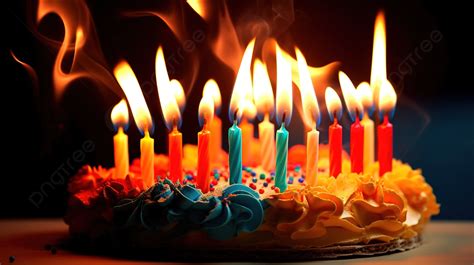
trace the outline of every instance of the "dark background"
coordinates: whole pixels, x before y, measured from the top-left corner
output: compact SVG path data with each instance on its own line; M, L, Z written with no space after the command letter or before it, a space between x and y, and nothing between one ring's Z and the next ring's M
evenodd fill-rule
M473 203L474 123L472 61L469 57L472 45L466 38L472 31L470 20L463 11L468 8L451 2L438 3L431 1L294 1L294 22L286 28L272 31L283 45L290 45L289 38L303 51L310 65L321 66L336 60L342 62L341 67L355 82L369 81L374 20L378 9L386 10L388 71L399 96L394 122L395 128L395 156L417 168L422 168L427 181L432 185L441 205L441 213L436 219L474 219ZM117 95L86 80L75 81L59 103L54 102L51 79L56 50L38 39L37 31L60 40L64 33L61 22L56 16L50 16L37 27L33 23L36 10L36 1L11 1L4 12L1 58L3 114L2 129L3 174L0 178L0 217L31 216L62 216L65 209L67 192L65 183L55 183L36 207L28 199L45 182L50 182L54 172L69 162L73 169L67 171L69 176L83 164L111 166L113 162L112 143L113 132L107 123L110 108L120 100ZM126 1L88 1L109 70L123 57L129 62L142 83L153 78L154 60L157 46L162 43L167 51L174 53L180 46L164 23L156 18L123 18L123 12L129 10L152 9L165 10L171 1L145 1L131 4ZM222 90L223 102L221 116L224 122L224 129L228 127L227 110L234 78L232 71L221 64L202 44L199 48L201 64L196 81L188 95L182 130L185 143L196 143L197 121L197 109L203 84L210 77L216 78ZM287 1L234 1L227 1L233 21L238 24L244 19L267 18L278 12L273 7ZM162 119L155 88L151 88L147 100L155 122L155 151L164 153L166 149L166 130ZM22 60L32 65L39 77L39 88L35 89L26 71L8 55L10 48ZM290 128L291 144L303 144L301 125L295 112ZM138 133L133 123L128 130L131 158L139 156ZM70 162L74 154L87 141L94 143L94 149L78 162ZM191 27L206 27L205 23L188 8L185 13ZM183 78L191 66L184 60L176 66L175 78ZM323 142L327 140L326 131L327 123L324 119L321 126ZM425 41L431 42L431 48L422 50ZM432 36L439 33L442 40L433 41ZM247 43L249 36L244 36L242 42ZM410 69L405 68L408 59Z

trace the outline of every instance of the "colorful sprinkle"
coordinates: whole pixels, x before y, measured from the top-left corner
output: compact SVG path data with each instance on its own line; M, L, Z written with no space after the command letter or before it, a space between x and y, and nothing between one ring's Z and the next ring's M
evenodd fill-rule
M259 189L259 193L262 194L264 194L265 190L264 192L264 189Z
M303 183L305 181L304 178L300 177L298 180L299 183Z
M259 176L260 179L263 180L267 177L266 176L264 173L261 173Z
M268 182L264 182L263 185L264 187L268 187L269 183L268 185Z

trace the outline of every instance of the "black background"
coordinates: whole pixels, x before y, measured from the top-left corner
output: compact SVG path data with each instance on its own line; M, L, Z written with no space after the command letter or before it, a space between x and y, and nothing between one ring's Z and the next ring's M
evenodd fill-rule
M395 128L395 156L422 170L427 180L432 185L441 205L440 219L474 219L473 203L474 121L471 43L465 38L473 32L467 7L452 2L416 1L308 1L294 1L294 22L286 28L273 29L272 33L285 45L297 44L304 53L310 65L321 66L336 60L342 63L341 68L356 82L369 81L374 19L378 9L386 10L387 34L388 73L400 72L400 65L417 51L419 56L410 66L411 72L396 80L392 79L399 96L394 122ZM72 158L74 151L81 149L84 142L91 141L95 147L80 163L71 163L75 169L85 164L112 166L112 130L107 126L108 112L119 99L117 95L86 80L75 81L59 103L54 102L51 79L56 50L35 37L37 31L60 40L64 33L61 22L56 16L50 16L37 26L34 22L37 1L11 1L4 11L1 58L2 68L2 133L3 173L0 177L0 217L31 216L62 216L66 205L66 184L56 183L37 207L28 200L45 181L49 183L54 172ZM165 10L171 1L144 1L132 4L127 1L88 1L108 67L112 69L119 59L126 58L142 83L153 78L154 60L157 46L163 44L166 51L173 53L181 46L163 22L156 18L123 18L123 11L147 9ZM216 78L222 90L223 104L221 115L226 129L229 125L226 115L234 78L233 72L221 64L204 45L200 45L201 66L198 77L188 96L182 129L185 143L196 143L197 111L203 84L210 77ZM273 14L271 1L234 1L227 1L233 21L237 24L246 19L267 18ZM152 88L146 98L157 126L153 136L156 140L155 151L163 153L166 149L166 132L158 103L156 88ZM35 88L25 70L10 57L9 50L13 50L20 59L32 65L39 77L39 89ZM128 131L131 157L137 157L139 134L132 123ZM296 112L290 129L292 144L304 143ZM185 13L191 27L206 27L204 22L188 8ZM422 42L431 38L433 32L441 33L443 39L432 43L432 49L426 52L421 51ZM191 67L184 61L177 65L174 78L183 78ZM323 121L321 126L323 142L328 140L324 128L328 125ZM243 36L242 43L248 42L250 36Z

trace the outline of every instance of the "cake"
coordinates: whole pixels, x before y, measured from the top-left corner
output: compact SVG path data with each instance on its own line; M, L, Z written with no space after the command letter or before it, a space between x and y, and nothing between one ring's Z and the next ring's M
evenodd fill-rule
M156 185L144 190L140 176L139 160L134 160L130 168L130 174L124 179L114 179L114 168L84 166L70 182L68 187L70 194L66 219L72 238L94 249L112 250L116 253L135 253L141 256L176 256L192 259L197 257L213 259L226 258L238 259L291 260L379 254L405 250L418 246L421 242L423 230L431 217L439 212L439 207L430 185L426 182L419 169L412 169L409 165L398 160L393 160L393 171L378 177L378 163L374 163L362 174L350 173L350 163L348 154L343 154L342 173L336 177L329 177L328 147L322 144L320 148L319 170L316 185L307 185L305 181L305 146L290 147L288 158L288 189L282 193L274 185L273 172L267 172L258 167L243 167L242 184L229 185L227 159L222 159L222 163L215 165L211 173L210 191L204 194L195 184L197 151L195 146L186 145L184 149L184 182L174 183L167 178L168 156L155 155Z

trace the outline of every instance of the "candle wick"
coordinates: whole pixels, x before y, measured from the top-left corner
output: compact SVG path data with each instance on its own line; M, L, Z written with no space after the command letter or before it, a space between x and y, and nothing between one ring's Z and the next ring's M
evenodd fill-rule
M234 120L234 124L237 124L237 118L239 109L237 107L235 111L234 112L234 116L233 114L234 118L233 116Z
M337 113L335 110L333 115L334 119L333 124L336 125L337 125L338 122Z
M284 112L282 116L282 124L284 125L286 118L286 112Z

